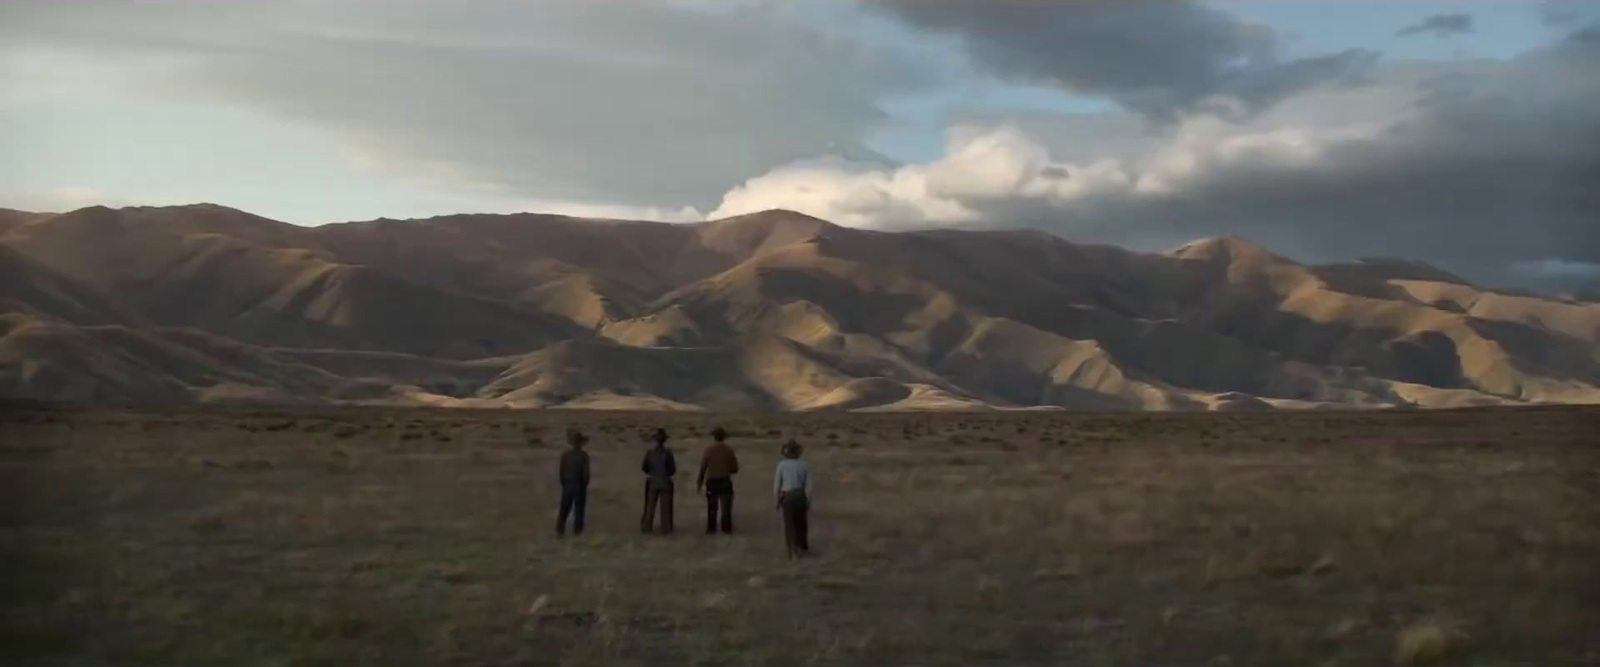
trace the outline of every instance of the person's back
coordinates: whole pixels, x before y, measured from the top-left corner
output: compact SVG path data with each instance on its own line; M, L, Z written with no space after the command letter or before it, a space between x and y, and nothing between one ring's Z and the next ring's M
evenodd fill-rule
M701 480L728 479L738 472L738 461L733 449L724 442L717 441L707 449L702 460L701 473Z
M803 492L810 499L812 488L810 468L806 461L796 458L785 458L779 461L776 471L776 481L778 493L797 490Z
M587 488L590 480L590 466L589 455L582 449L587 439L579 430L568 430L567 437L570 448L560 456L558 468L558 477L561 491L557 522L557 537L565 535L568 520L570 515L575 536L581 535L584 527Z
M801 446L791 439L782 448L782 458L776 467L774 481L774 490L778 508L783 514L786 544L790 558L810 555L808 514L814 493L810 466L800 458Z
M587 486L589 482L589 454L582 449L572 448L562 453L559 465L559 481L563 487L572 486Z
M738 474L739 464L735 452L725 441L727 434L720 426L711 431L714 442L703 454L696 482L697 489L704 488L707 502L707 514L706 533L711 534L719 530L725 534L733 533L732 506L734 492L733 475Z
M665 534L673 533L673 478L677 471L675 460L672 451L665 446L668 437L664 429L657 428L652 437L656 444L646 452L641 464L641 470L646 476L644 509L641 521L641 530L647 533L652 532L654 518L659 510L661 520L660 533Z
M675 458L672 452L663 445L658 445L647 451L641 470L647 475L647 479L651 487L657 489L671 489L676 471Z

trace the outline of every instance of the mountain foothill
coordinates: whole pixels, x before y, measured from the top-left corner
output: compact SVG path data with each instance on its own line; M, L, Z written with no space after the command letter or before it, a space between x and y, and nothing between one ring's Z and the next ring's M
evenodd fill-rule
M1076 243L1036 230L871 232L780 209L690 225L535 214L471 215L298 226L211 204L166 207L88 208L57 214L0 210L0 396L16 399L126 403L290 403L726 411L881 410L1259 410L1279 408L1442 408L1541 403L1600 403L1600 302L1483 287L1421 262L1381 258L1322 265L1300 263L1238 237L1204 239L1158 254Z

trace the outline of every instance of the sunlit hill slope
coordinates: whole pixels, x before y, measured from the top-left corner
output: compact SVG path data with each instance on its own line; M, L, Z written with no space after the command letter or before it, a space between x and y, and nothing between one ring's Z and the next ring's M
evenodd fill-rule
M785 210L685 225L538 215L465 215L299 227L214 205L86 209L61 214L8 212L0 218L0 397L121 402L247 401L699 410L1134 409L1244 409L1413 406L1436 407L1555 402L1600 403L1600 303L1495 292L1414 261L1374 260L1322 266L1303 265L1239 238L1204 239L1159 255L1074 243L1042 233L1020 231L887 233L849 229Z

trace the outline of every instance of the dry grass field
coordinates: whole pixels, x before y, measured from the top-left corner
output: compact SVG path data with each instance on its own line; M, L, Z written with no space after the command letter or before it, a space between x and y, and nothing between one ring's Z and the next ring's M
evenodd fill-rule
M1600 410L1580 408L1428 412L1117 414L1040 413L717 416L493 411L176 409L168 412L11 406L0 409L4 507L1 663L12 665L1032 664L1361 665L1435 662L1484 665L1600 663ZM788 562L769 492L779 436L799 436L819 477L813 540L819 558ZM705 435L715 423L727 427L747 469L738 480L737 536L703 537L703 502L690 489ZM641 431L659 424L671 430L680 462L677 536L639 535ZM591 431L595 467L588 534L558 542L553 533L560 431L571 422Z

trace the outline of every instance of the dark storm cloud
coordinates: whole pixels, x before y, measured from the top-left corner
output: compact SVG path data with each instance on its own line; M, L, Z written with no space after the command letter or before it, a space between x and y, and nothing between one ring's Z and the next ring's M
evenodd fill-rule
M1449 14L1439 14L1431 16L1418 23L1403 28L1396 33L1399 36L1413 36L1430 33L1436 36L1445 37L1472 33L1474 29L1474 20L1471 15L1463 13L1453 13Z
M1419 86L1416 114L1375 136L1330 142L1321 158L1298 167L1241 161L1209 171L1176 194L1154 198L1110 198L1064 219L1060 210L1039 209L1036 202L1020 202L1034 210L1003 210L1007 202L994 202L989 218L1027 220L1069 235L1118 242L1175 243L1201 236L1240 234L1315 261L1367 256L1423 258L1482 281L1543 287L1600 286L1600 203L1600 76L1600 28L1590 28L1508 63L1481 63L1456 74L1427 77Z
M998 2L886 0L870 4L926 31L957 37L978 66L1002 78L1059 85L1081 92L1106 95L1129 109L1159 120L1172 120L1178 113L1197 109L1239 117L1254 115L1288 96L1323 84L1360 82L1371 69L1378 54L1357 49L1302 59L1284 59L1279 56L1279 36L1269 27L1249 23L1220 10L1189 0L1152 0L1144 2L1070 2L1046 3L1003 0Z
M1037 227L1074 240L1159 249L1203 237L1238 234L1307 262L1337 261L1363 257L1422 259L1482 283L1571 290L1600 284L1600 189L1600 34L1600 29L1590 29L1510 61L1386 65L1370 87L1306 92L1243 124L1194 117L1158 137L1150 136L1131 115L1059 116L1055 129L1041 117L1017 124L1044 135L1038 142L1013 131L989 131L980 142L955 143L943 159L890 172L794 171L751 180L724 202L731 209L786 205L865 226L900 228L928 226Z

